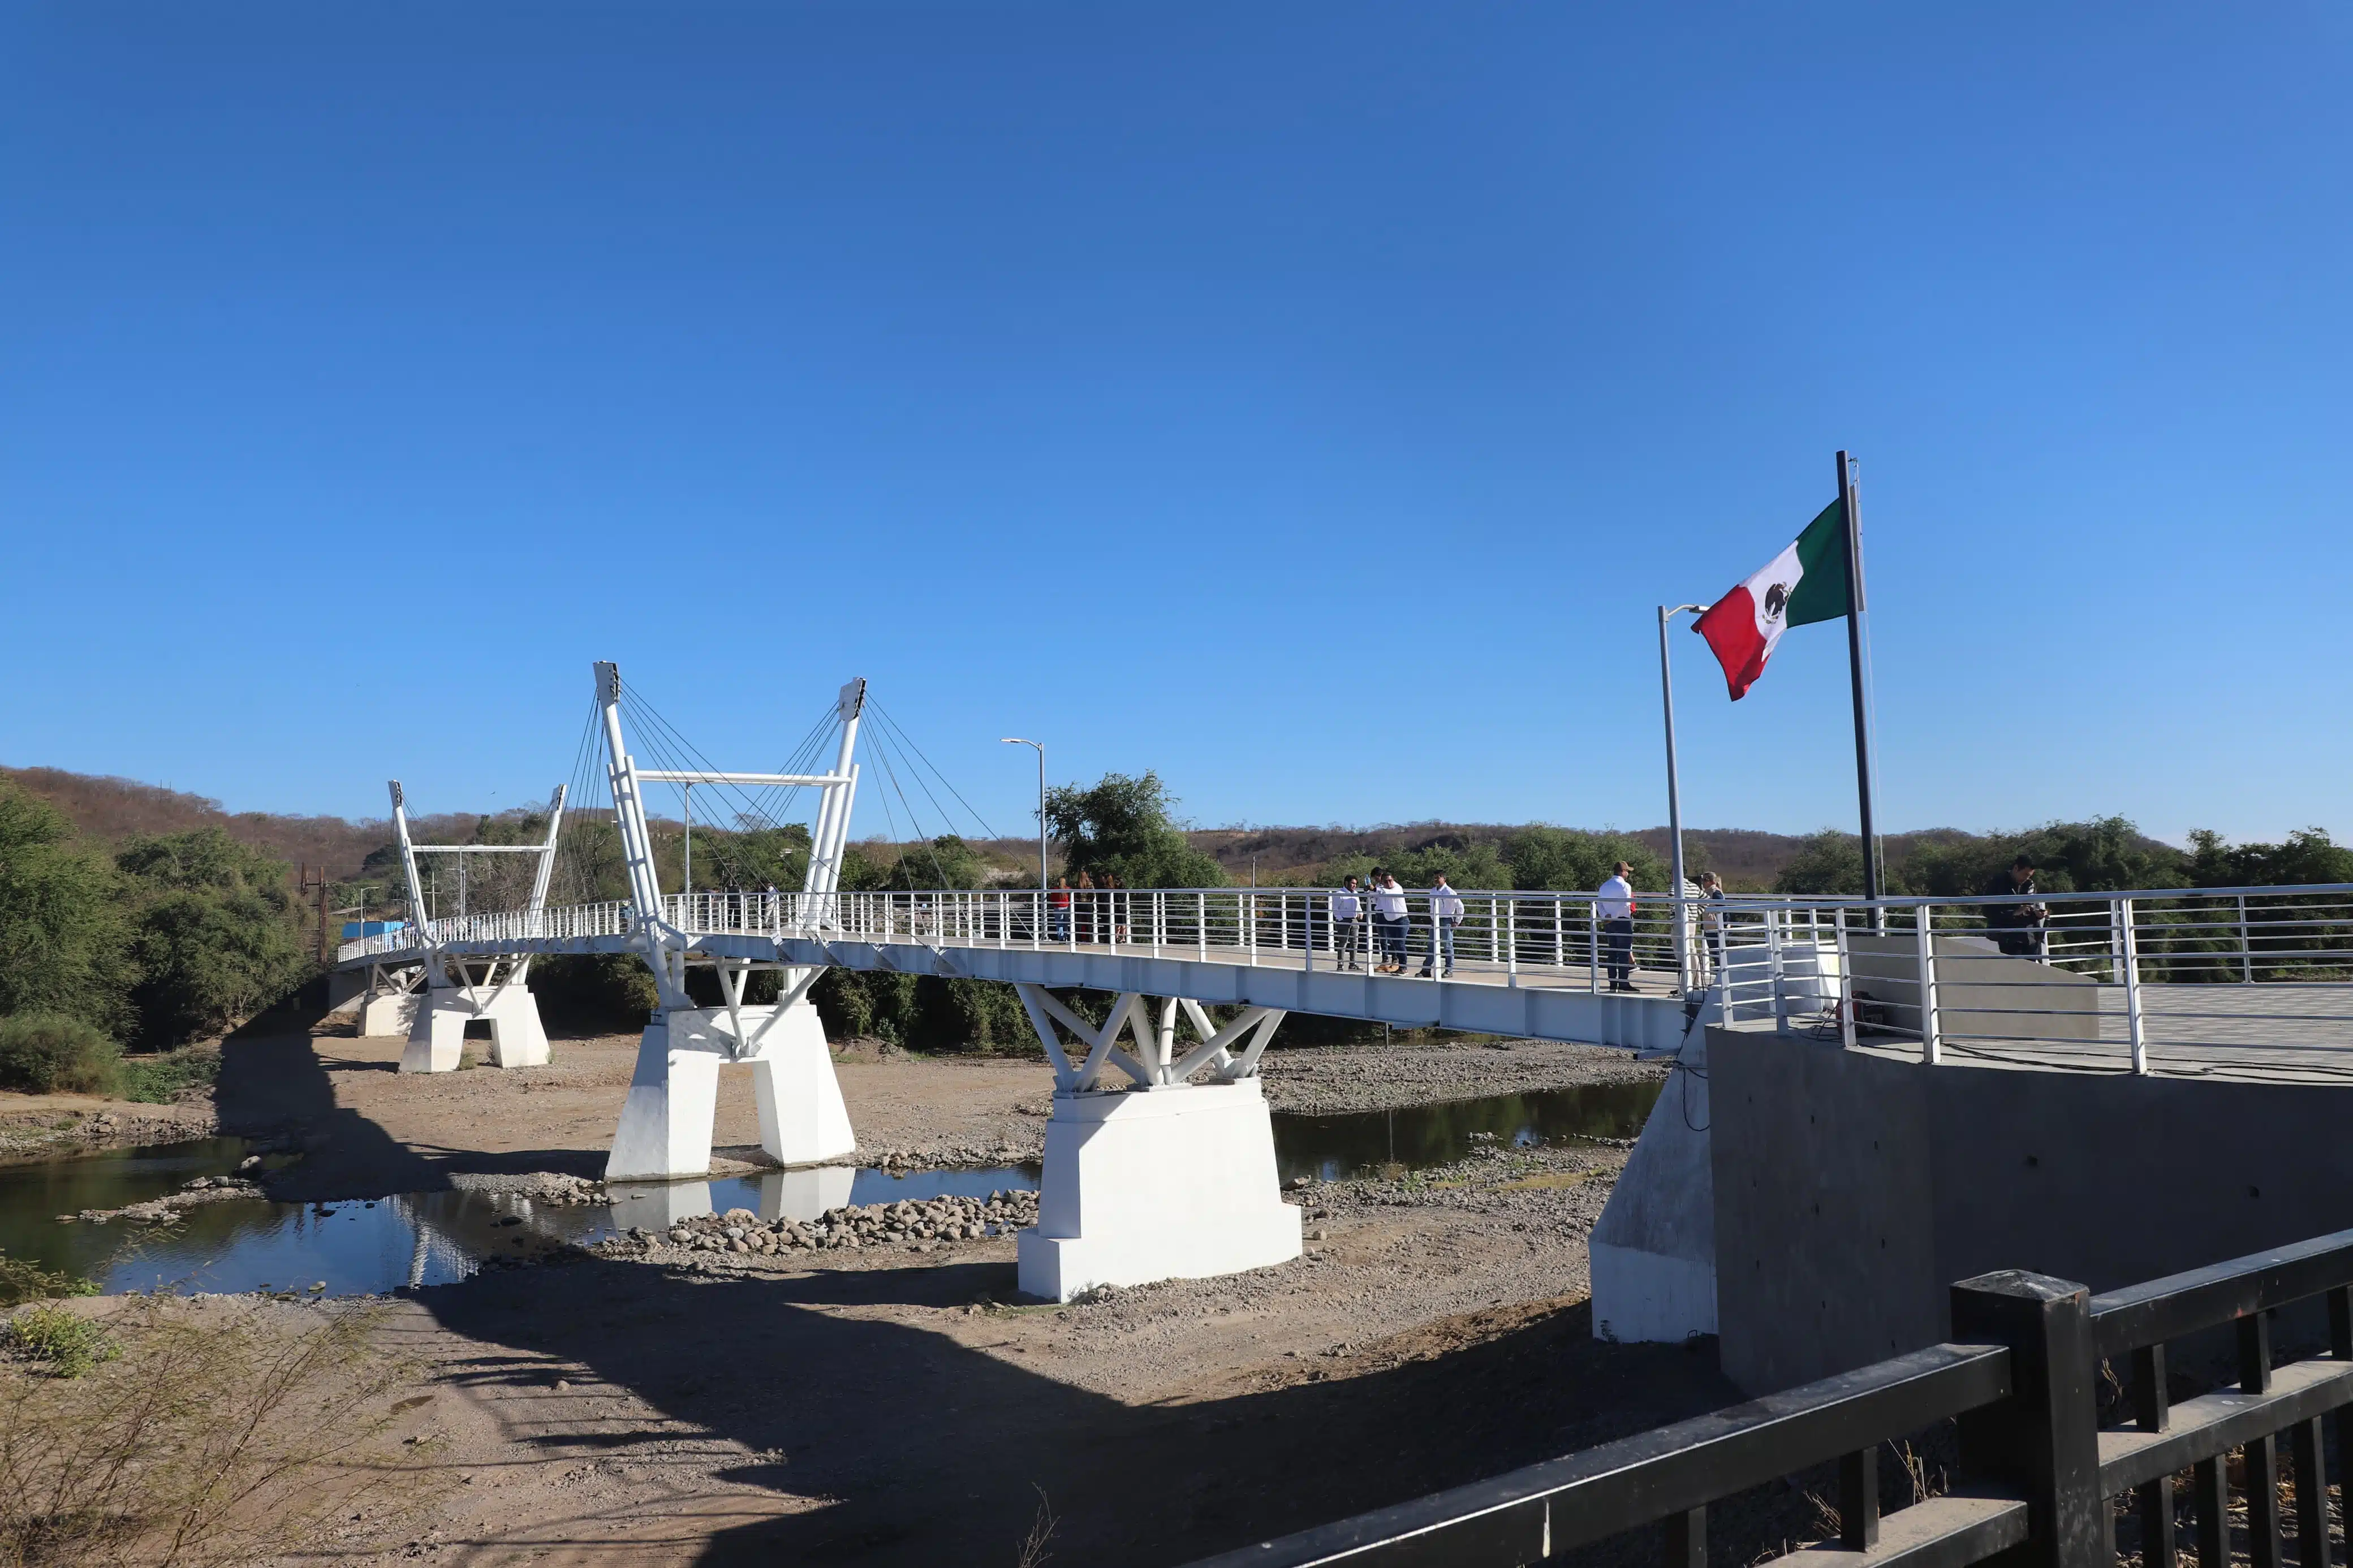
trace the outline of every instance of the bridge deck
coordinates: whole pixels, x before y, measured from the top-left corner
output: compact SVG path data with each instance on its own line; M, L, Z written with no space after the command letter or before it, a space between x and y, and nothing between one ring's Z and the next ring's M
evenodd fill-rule
M882 940L818 938L731 930L697 934L700 950L730 957L1192 996L1203 1002L1248 1003L1413 1027L1440 1026L1670 1052L1684 1038L1683 1005L1672 972L1638 967L1633 995L1597 992L1592 965L1511 964L1465 956L1444 980L1419 978L1418 952L1402 977L1335 969L1330 952L1317 952L1311 967L1296 947L1240 948L1100 942L1034 946L1018 942L945 942L895 933ZM2257 984L2145 984L2141 989L2149 1070L2157 1075L2250 1081L2353 1082L2353 985L2264 982ZM2128 1072L2132 1060L2123 986L2097 986L2097 1039L1985 1038L1947 1031L1941 1046L1947 1062L2018 1069ZM605 935L449 942L445 951L462 955L637 951L627 936ZM1875 1054L1917 1060L1916 1036L1865 1033L1858 1047ZM343 965L414 963L421 953L412 949L353 954ZM1834 1032L1828 1021L1799 1016L1792 1028L1827 1037Z

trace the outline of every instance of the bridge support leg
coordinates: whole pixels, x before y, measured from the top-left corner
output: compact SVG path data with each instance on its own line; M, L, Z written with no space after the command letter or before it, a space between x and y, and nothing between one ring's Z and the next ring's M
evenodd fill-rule
M663 1180L709 1175L718 1075L724 1047L708 1029L709 1010L679 1010L656 1014L647 1025L605 1174L606 1181Z
M399 1069L403 1073L435 1073L457 1071L461 1059L465 1023L473 1016L473 1006L463 992L454 987L433 987L417 998Z
M460 1063L466 1024L478 1019L489 1023L491 1036L491 1061L500 1068L545 1065L550 1059L550 1048L533 995L524 984L470 989L457 986L437 987L407 998L414 1009L400 1068L401 1072L445 1072L456 1070Z
M752 1064L763 1151L780 1164L796 1167L839 1159L855 1152L856 1141L815 1005L803 998L768 1024L766 1037ZM775 1013L773 1008L743 1007L745 1034L755 1037L765 1018L755 1020L755 1015Z
M479 1016L490 1023L491 1033L491 1061L494 1066L507 1068L547 1065L551 1058L550 1047L534 996L525 985L512 984L486 998Z
M765 1152L782 1164L801 1165L839 1159L854 1152L856 1142L814 1005L803 1000L783 1009L771 1005L669 1010L648 1024L606 1173L607 1181L664 1180L705 1176L710 1171L718 1073L723 1066L747 1064L753 1071Z
M370 966L365 988L358 1004L357 1034L375 1037L407 1035L413 1026L420 1001L418 990L422 971L413 966L386 976L381 966Z
M1134 1285L1165 1279L1214 1277L1287 1262L1302 1255L1302 1211L1281 1199L1269 1112L1257 1079L1223 1083L1174 1085L1125 1093L1058 1092L1048 1126L1039 1225L1018 1237L1018 1285L1026 1294L1060 1301L1098 1285Z

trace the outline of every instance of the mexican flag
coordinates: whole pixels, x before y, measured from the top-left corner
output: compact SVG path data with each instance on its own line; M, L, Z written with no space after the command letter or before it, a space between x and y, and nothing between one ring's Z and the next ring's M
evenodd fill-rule
M1788 627L1837 618L1848 613L1850 599L1848 552L1840 501L1834 500L1793 542L1762 569L1725 595L1696 620L1693 628L1704 637L1723 667L1732 700L1740 700L1761 674L1782 632Z

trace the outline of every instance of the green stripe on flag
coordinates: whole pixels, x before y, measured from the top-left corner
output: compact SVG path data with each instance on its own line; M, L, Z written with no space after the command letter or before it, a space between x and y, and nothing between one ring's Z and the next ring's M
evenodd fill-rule
M1849 558L1840 501L1835 500L1809 524L1796 542L1802 575L1790 596L1785 624L1791 627L1845 616L1849 609Z

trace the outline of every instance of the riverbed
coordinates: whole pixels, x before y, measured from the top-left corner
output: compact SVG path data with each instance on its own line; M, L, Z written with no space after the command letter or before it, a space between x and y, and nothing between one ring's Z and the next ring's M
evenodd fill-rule
M523 1183L461 1177L461 1187L303 1203L240 1198L188 1206L164 1224L120 1217L101 1223L67 1216L120 1210L235 1173L257 1157L265 1180L299 1163L289 1154L253 1155L246 1139L224 1137L0 1168L0 1251L95 1284L105 1293L143 1290L368 1295L467 1279L491 1259L538 1261L563 1248L587 1247L634 1228L658 1232L681 1218L743 1208L764 1218L810 1221L834 1208L1037 1187L1037 1164L920 1169L838 1166L750 1173L703 1181L607 1186L593 1202L549 1202ZM1634 1079L1345 1114L1273 1116L1279 1179L1388 1176L1451 1163L1488 1148L1528 1148L1578 1140L1620 1141L1635 1135L1659 1089L1656 1079Z

